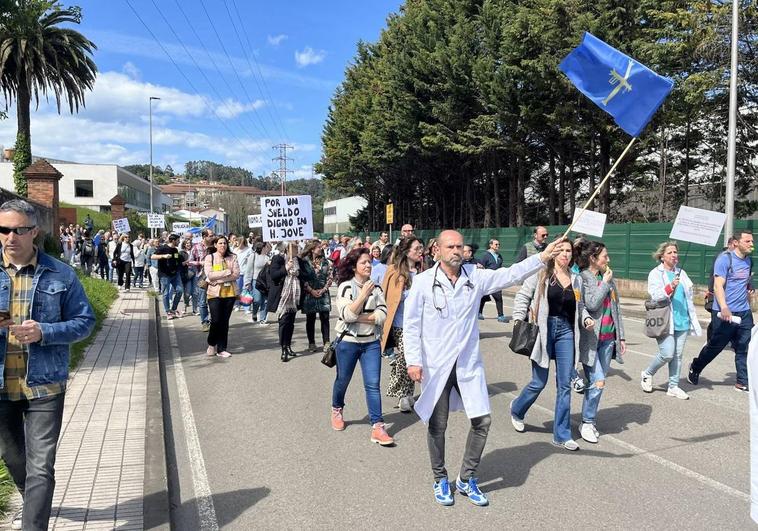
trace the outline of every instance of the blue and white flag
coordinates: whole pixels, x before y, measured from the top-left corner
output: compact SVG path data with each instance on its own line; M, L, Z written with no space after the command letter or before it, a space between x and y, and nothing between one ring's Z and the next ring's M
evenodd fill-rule
M673 88L673 80L657 74L648 68L602 41L586 31L582 41L558 66L579 90L602 109L612 116L617 124L626 132L634 137L638 137Z

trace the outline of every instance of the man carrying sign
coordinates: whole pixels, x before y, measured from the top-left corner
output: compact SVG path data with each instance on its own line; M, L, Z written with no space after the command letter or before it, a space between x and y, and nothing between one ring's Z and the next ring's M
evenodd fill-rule
M749 291L751 264L750 254L753 250L753 235L747 231L741 231L736 236L734 251L724 251L717 259L714 268L714 300L712 309L713 333L697 357L693 359L689 367L688 380L692 385L697 385L702 371L724 348L731 341L735 352L736 379L735 390L748 392L747 350L753 325L753 318L750 306Z

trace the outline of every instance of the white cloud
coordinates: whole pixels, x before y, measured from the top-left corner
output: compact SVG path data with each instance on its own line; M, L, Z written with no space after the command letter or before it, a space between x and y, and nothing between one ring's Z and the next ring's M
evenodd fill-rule
M249 104L244 104L238 101L230 99L226 99L216 107L216 113L223 119L227 119L234 118L244 113L253 111L262 108L265 103L263 100L256 100Z
M298 66L302 68L309 65L321 63L326 58L326 51L322 50L315 50L308 46L302 51L295 51L295 60Z
M269 45L273 46L274 47L278 47L282 42L288 38L288 35L284 34L279 34L275 36L268 35L267 40Z
M132 79L135 80L139 80L141 76L141 72L137 66L133 63L131 61L127 61L122 68L122 72Z

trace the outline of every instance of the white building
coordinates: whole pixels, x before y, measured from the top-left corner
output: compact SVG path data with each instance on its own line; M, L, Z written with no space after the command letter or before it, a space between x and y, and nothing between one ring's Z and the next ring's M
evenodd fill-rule
M150 182L114 164L81 164L46 158L63 175L59 182L59 198L61 202L100 211L110 211L109 200L118 194L126 201L125 208L144 212L150 210ZM0 164L0 187L13 191L15 188L13 180L13 162L2 160ZM172 200L163 195L158 185L153 185L153 200L156 212L166 212L171 208ZM39 157L33 157L34 161Z
M349 231L351 227L350 216L354 216L362 209L366 207L368 203L366 199L358 196L353 196L323 203L324 223L324 233L338 233Z

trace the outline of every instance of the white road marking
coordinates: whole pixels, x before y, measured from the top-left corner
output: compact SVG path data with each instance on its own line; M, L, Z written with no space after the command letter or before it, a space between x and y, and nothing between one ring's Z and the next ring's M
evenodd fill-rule
M711 478L668 460L650 451L643 449L621 440L611 435L604 434L600 437L604 441L608 441L620 447L629 452L645 458L707 486L745 502L750 502L750 495ZM535 403L531 407L537 409L554 419L554 411ZM503 393L515 399L518 395L511 392ZM578 428L579 426L575 424L574 427Z
M219 527L200 443L180 354L178 348L178 343L173 322L168 322L168 326L177 390L191 469L194 491L198 509L200 528L204 531L218 531Z

